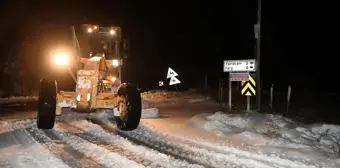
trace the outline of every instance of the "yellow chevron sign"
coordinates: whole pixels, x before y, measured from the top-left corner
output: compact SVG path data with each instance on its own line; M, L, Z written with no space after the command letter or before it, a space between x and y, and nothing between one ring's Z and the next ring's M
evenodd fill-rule
M256 88L256 83L252 77L253 76L249 75L249 81L242 81L241 84L242 88L241 93L241 95L248 96L254 96L256 95L255 86Z

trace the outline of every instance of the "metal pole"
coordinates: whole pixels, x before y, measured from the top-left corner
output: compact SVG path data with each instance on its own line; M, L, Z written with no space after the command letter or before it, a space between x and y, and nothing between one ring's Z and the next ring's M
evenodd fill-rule
M221 79L219 79L219 84L218 95L219 99L218 97L219 101L221 101Z
M287 117L288 115L289 107L291 95L291 86L288 86L287 100L286 114Z
M221 82L221 101L223 101L223 95L224 81L222 77Z
M115 52L116 57L119 61L120 63L121 60L119 47L120 45L119 46L120 41L118 39L115 43L115 48L116 54ZM122 65L120 64L118 68L118 77L122 82L122 77L121 79L122 75L121 72Z
M205 74L205 89L209 88L208 87L207 80L207 74Z
M274 84L272 84L270 88L270 103L269 104L270 108L273 108L273 92Z
M261 0L257 0L258 4L257 13L257 23L259 26L259 32L257 32L256 39L256 62L256 83L257 87L256 88L256 92L257 96L256 97L257 107L258 111L260 111L261 101L261 86L260 69L260 56L261 38Z
M232 109L232 83L230 79L230 76L229 79L229 90L228 105L229 111L233 110Z
M247 96L247 112L250 112L250 96Z

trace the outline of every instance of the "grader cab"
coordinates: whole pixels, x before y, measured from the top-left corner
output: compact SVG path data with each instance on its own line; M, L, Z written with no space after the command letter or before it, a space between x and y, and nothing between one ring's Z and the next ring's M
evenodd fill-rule
M71 56L66 54L55 54L55 62L60 66L65 65L75 80L76 86L74 91L59 91L57 85L57 81L53 81L45 79L41 79L38 105L37 126L42 129L52 129L54 126L56 115L62 115L63 109L68 108L77 112L95 112L101 110L105 110L113 113L115 117L116 123L119 129L124 130L132 130L137 128L139 124L141 116L141 98L139 90L136 86L130 83L121 83L121 70L124 56L126 59L127 47L125 42L121 43L121 28L112 26L106 27L95 25L84 24L81 29L83 34L81 42L78 39L74 27L71 28L75 45L75 55ZM72 74L72 68L76 69L76 75ZM80 48L80 44L85 47Z

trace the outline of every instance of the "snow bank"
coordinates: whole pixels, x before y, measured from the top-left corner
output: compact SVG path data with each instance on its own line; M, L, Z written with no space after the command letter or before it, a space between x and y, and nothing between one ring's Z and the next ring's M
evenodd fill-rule
M240 114L229 114L222 112L217 112L213 114L202 114L195 116L188 121L189 126L215 133L220 136L231 135L245 141L248 141L252 145L260 147L260 146L268 148L272 147L275 148L283 148L292 149L300 151L317 151L331 156L340 157L340 126L336 125L321 124L303 125L292 121L280 115L266 114L262 114L255 112Z
M211 98L209 97L203 97L201 98L193 98L188 100L189 103L195 103L204 101L211 100Z
M158 105L163 104L161 105L168 104L189 103L195 103L209 100L212 98L200 95L197 91L191 90L183 92L170 91L162 90L152 90L154 91L150 91L141 93L141 94L143 101L147 102L145 105L148 103L149 105L152 104L156 104Z
M161 115L159 115L159 110L156 108L150 108L148 109L143 109L142 112L142 116L140 117L145 118L157 118Z
M169 91L163 90L152 90L154 91L150 91L141 93L142 99L142 118L156 118L160 116L159 111L155 106L160 106L177 104L182 103L196 103L210 100L212 98L208 97L205 97L199 94L195 90L191 90L184 92Z
M17 129L22 128L26 128L29 124L31 120L27 119L26 120L22 120L12 121L14 120L10 121L11 120L4 121L0 121L0 134L8 132L12 132L16 130Z
M151 104L144 100L142 100L142 109L146 109L154 107L151 105Z

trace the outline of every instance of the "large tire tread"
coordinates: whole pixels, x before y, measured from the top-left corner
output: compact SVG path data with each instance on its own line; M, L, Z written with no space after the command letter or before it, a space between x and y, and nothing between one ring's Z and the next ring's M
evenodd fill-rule
M55 81L50 81L45 79L41 79L40 83L40 87L38 105L37 123L37 127L40 129L51 129L54 127L56 114L56 93L57 91L56 86L57 88L56 83Z
M142 107L141 100L141 96L139 91L138 88L133 85L128 83L123 83L120 87L118 91L118 95L126 97L126 105L127 111L124 119L119 118L121 117L116 117L116 122L117 126L120 130L129 131L133 130L137 128L140 122L141 116Z

